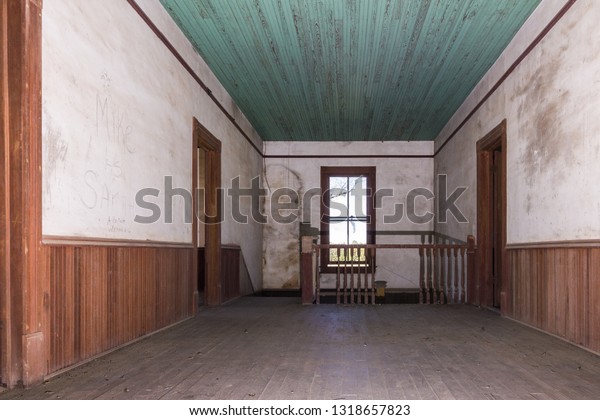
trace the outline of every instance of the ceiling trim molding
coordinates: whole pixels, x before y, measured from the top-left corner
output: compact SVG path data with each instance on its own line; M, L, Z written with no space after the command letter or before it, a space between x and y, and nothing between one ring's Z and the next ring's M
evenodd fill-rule
M230 113L225 108L221 103L214 95L211 90L195 72L185 59L167 38L150 18L137 3L136 0L126 0L129 4L140 17L163 44L173 55L190 75L205 92L209 97L229 120L244 138L263 159L265 156L261 149L255 144L249 136Z
M253 141L228 110L222 104L174 46L138 4L136 0L127 0L128 3L156 36L171 53L215 104L256 152L263 158L267 159L288 158L346 158L350 159L367 158L435 158L483 105L545 37L578 0L569 0L523 52L461 122L432 155L266 155Z
M412 154L394 155L357 155L353 154L345 155L331 154L329 155L264 155L265 159L322 159L330 158L343 159L359 159L378 158L407 159L414 158L418 159L425 158L430 159L435 157L431 154L427 155L416 155Z
M569 0L559 11L554 17L542 30L523 52L513 63L480 101L475 106L463 120L446 139L439 148L435 151L434 156L437 156L444 148L456 135L473 116L507 79L521 63L537 46L554 27L564 16L576 2L578 0Z

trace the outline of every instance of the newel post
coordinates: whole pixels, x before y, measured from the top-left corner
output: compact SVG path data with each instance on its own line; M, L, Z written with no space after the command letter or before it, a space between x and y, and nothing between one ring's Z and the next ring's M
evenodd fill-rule
M301 282L302 304L307 305L313 304L314 300L313 266L313 236L303 236L301 243Z
M466 301L468 303L474 302L475 295L477 282L476 275L476 251L475 238L472 234L467 237L467 287L468 295Z

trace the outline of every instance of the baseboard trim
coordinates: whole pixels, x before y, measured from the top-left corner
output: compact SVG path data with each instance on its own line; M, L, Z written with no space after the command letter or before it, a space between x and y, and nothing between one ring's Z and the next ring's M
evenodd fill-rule
M539 328L527 323L505 315L501 315L502 317L521 325L535 330L544 334L558 339L566 343L579 348L597 356L600 356L600 352L598 352L582 345L576 343L566 338Z
M110 354L146 339L164 331L168 330L195 317L191 316L159 329L148 333L130 341L122 344L86 359L75 363L59 370L50 373L44 376L44 381L46 381L61 375L83 365Z

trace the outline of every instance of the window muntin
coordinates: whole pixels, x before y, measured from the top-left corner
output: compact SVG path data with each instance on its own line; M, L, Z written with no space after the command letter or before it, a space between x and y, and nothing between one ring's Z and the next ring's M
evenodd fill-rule
M367 202L367 180L365 176L356 177L352 176L340 177L342 176L333 176L329 178L329 187L328 191L330 204L328 217L329 223L329 244L367 244L367 227L368 229Z
M323 193L323 199L321 225L321 243L326 244L354 245L369 244L375 243L374 225L373 194L375 186L375 167L323 167L321 171L321 182ZM327 252L322 252L322 269L334 268L340 263L344 263L350 260L360 264L369 263L364 249L356 250L353 255L331 247Z

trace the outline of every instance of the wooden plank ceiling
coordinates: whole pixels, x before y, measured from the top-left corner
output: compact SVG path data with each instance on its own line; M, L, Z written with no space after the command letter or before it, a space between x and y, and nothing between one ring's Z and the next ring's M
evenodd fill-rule
M208 0L160 0L260 134L264 140L349 141L432 140L500 54L540 1L538 0Z

